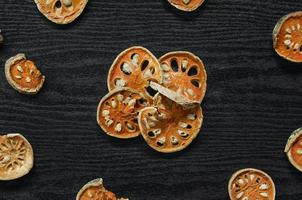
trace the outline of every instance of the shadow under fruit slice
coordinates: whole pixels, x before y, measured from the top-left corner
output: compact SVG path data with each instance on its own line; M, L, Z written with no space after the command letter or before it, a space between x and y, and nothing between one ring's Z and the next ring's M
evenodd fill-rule
M302 172L302 128L299 128L293 132L289 138L285 148L285 152L291 164L297 169Z
M66 24L70 23L76 19L83 11L85 7L88 2L88 0L35 0L35 2L40 12L51 21L58 24Z
M99 179L96 179L89 182L81 188L77 195L76 200L129 200L127 199L121 198L117 198L115 194L105 189L105 188L103 185L103 181L100 177Z
M135 90L128 88L124 88L122 89L116 89L110 92L110 93L103 97L99 104L97 111L97 121L99 125L108 135L119 138L125 138L123 139L137 137L140 133L137 120L138 114L141 109L149 105L149 102Z
M265 173L262 171L256 169L248 168L246 169L240 170L233 174L229 181L228 189L230 198L232 200L274 200L275 198L275 186L273 181L270 176Z
M0 136L0 180L11 180L19 178L29 173L33 166L33 161L34 161L32 148L30 144L26 139L26 138L19 134L8 134Z
M298 63L302 62L302 12L294 12L296 13L291 13L281 18L277 23L273 31L273 45L276 52L282 57L290 61Z
M134 89L145 94L150 97L152 95L148 93L149 82L152 81L156 82L160 82L161 77L161 73L160 66L157 59L150 51L143 47L135 46L127 49L117 56L111 67L109 71L108 78L107 82L109 91L110 91L116 88L129 87Z
M195 10L203 4L204 0L168 0L169 3L175 7L180 10L190 12L188 11L193 11Z
M160 94L158 94L154 97L155 107L147 107L141 110L139 114L139 125L141 133L148 145L157 151L164 153L171 153L183 150L185 148L195 139L199 132L203 121L203 117L201 107L198 105L190 109L186 109L180 105Z
M8 60L6 61L5 68L5 74L8 81L11 86L15 89L21 93L28 94L35 94L39 92L43 85L45 80L45 78L37 68L35 64L31 61L26 59L25 55L23 54L17 54L16 56L12 57Z

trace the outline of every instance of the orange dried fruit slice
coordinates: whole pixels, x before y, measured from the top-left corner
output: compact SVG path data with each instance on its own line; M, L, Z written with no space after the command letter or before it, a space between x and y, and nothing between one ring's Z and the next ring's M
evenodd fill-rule
M66 24L70 23L80 16L86 6L88 2L88 0L35 0L35 2L40 12L47 18L51 21L58 24Z
M9 84L20 93L29 94L35 94L39 92L43 85L45 80L45 76L43 76L36 66L32 61L26 59L25 55L23 54L17 54L16 56L12 57L8 60L6 61L5 68L5 74Z
M285 152L291 164L297 169L302 172L302 128L299 128L293 132L289 138L285 148Z
M102 98L99 104L97 111L97 121L100 127L109 135L115 137L124 139L129 138L137 137L140 133L137 119L139 111L150 104L145 98L136 91L132 89L128 88L123 88L121 89L116 89L112 91Z
M77 195L76 200L127 200L129 199L121 198L117 198L115 194L107 190L106 189L103 185L103 180L100 178L91 181L84 185L80 190Z
M33 150L30 144L25 137L19 134L9 134L0 136L0 180L13 180L21 177L27 175L32 168L34 160L33 155Z
M138 118L140 130L143 137L149 146L157 151L164 153L171 153L183 150L185 148L195 139L199 132L203 121L202 108L198 105L192 108L187 109L166 97L158 93L154 98L155 106L153 107L147 107L141 110Z
M159 84L161 77L161 72L159 63L157 59L150 51L143 47L137 46L129 48L119 54L113 63L109 71L108 78L107 82L109 91L110 91L116 88L129 87L134 89L145 94L149 97L152 96L148 91L150 81L158 82Z
M277 23L273 31L273 44L274 48L277 53L277 54L286 59L293 62L300 63L302 62L302 12L294 12L296 13L291 13L281 18Z
M244 169L240 170L233 174L229 181L228 187L229 195L231 200L274 200L275 198L275 186L273 181L269 175L264 172L260 170L251 168L246 168L248 169Z
M169 3L173 6L180 10L188 12L196 10L197 8L201 6L204 2L204 0L168 0Z

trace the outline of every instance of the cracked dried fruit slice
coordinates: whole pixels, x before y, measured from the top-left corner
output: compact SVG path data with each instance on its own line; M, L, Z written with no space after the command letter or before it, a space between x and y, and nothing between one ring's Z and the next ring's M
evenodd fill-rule
M45 78L37 68L35 64L31 61L26 59L25 55L23 54L17 54L16 56L12 57L8 60L6 61L5 68L5 74L8 81L11 86L15 89L21 93L28 94L35 94L39 92L43 85L45 80Z
M265 173L262 171L256 169L248 168L246 169L240 170L233 174L229 181L228 189L230 198L232 200L274 200L275 198L275 186L273 181L270 176Z
M51 21L58 24L66 24L70 23L76 19L83 11L85 7L88 2L88 0L35 0L35 4L36 3L39 10L43 15Z
M195 139L199 132L203 121L202 108L198 105L189 109L185 109L185 108L166 97L160 94L158 94L154 97L155 107L147 107L141 110L138 117L141 133L148 145L157 151L165 153L171 153L183 150L185 148Z
M119 138L130 138L137 137L140 133L137 120L138 112L143 108L149 105L149 102L141 95L136 91L132 89L128 88L124 88L122 89L116 89L110 92L110 93L103 97L99 104L97 111L97 121L100 126L108 135Z
M29 173L33 166L33 161L34 161L32 148L30 144L26 139L26 138L19 134L8 134L0 136L0 180L11 180L19 178Z
M107 82L109 91L110 91L116 88L129 87L134 89L145 94L149 97L152 96L148 91L149 81L160 82L161 76L161 72L159 63L157 59L150 51L143 47L135 46L127 49L117 56L109 71L108 78Z
M105 189L105 188L103 185L103 181L100 177L99 179L96 179L89 182L81 188L77 195L76 200L129 200L127 199L121 198L117 198L115 194Z
M189 12L192 11L196 10L197 8L201 6L204 2L204 0L168 0L169 3L175 7L180 10Z
M285 148L285 152L291 164L297 169L302 172L302 128L299 128L293 132L289 138Z
M282 57L290 61L300 63L302 62L302 12L294 12L296 13L291 13L281 18L277 23L273 31L273 45L276 52Z

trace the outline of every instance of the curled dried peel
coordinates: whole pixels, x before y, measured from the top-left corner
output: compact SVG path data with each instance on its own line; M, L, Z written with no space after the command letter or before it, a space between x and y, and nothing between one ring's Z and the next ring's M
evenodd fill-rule
M275 186L273 181L270 176L265 173L262 171L256 169L248 168L246 169L240 170L233 174L229 181L228 189L230 198L232 200L274 200L275 198Z
M297 169L302 172L302 128L299 128L293 132L289 138L285 148L285 152L291 164Z
M0 136L0 180L11 180L19 178L29 173L33 166L34 159L33 156L33 152L32 148L30 144L26 139L26 138L19 134L9 134Z
M160 66L155 56L148 50L143 47L135 46L127 49L117 56L109 71L108 78L107 82L109 91L110 91L116 88L129 87L134 89L145 94L150 97L149 93L146 91L149 86L149 82L152 81L156 82L160 82L161 77L161 73Z
M31 61L26 59L25 55L23 54L17 54L16 56L12 57L8 60L6 61L5 66L5 74L8 81L11 86L19 92L21 93L28 94L35 94L39 92L43 85L45 80L45 78L37 68L35 64Z
M196 10L197 8L201 6L204 2L204 0L168 0L169 3L175 7L180 10L189 12L192 11Z
M166 54L159 59L163 73L162 78L162 82L163 86L177 93L177 95L184 99L188 102L201 102L205 96L207 76L203 62L198 57L193 54L189 52L181 51L171 52Z
M273 45L276 52L282 57L290 61L300 63L302 62L302 12L294 12L296 13L291 13L281 18L277 23L274 29L273 34Z
M156 106L154 107L147 107L140 111L138 119L141 132L142 135L149 146L157 151L165 153L171 153L183 150L185 148L195 139L199 132L202 124L203 118L201 107L197 104L194 108L187 109L169 99L161 94L157 94L154 99Z
M97 121L100 126L108 135L119 138L130 138L137 137L140 133L137 120L138 112L143 108L149 105L149 102L135 90L128 88L124 88L122 89L116 89L112 91L104 97L102 99L99 104L97 112Z
M40 12L51 21L58 24L66 24L70 23L76 19L83 11L85 7L88 2L88 0L35 0L35 2Z

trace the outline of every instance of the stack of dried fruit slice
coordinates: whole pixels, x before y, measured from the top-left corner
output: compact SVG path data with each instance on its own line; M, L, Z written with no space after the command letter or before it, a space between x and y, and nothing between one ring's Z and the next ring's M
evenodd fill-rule
M136 137L141 134L149 146L160 152L169 153L179 151L187 147L199 133L203 120L202 110L200 104L205 95L206 89L206 82L207 76L203 62L196 56L189 52L182 51L167 53L158 60L150 51L143 47L136 46L123 51L115 60L110 69L108 77L108 86L109 92L100 102L97 111L97 121L99 125L108 135L123 139Z

